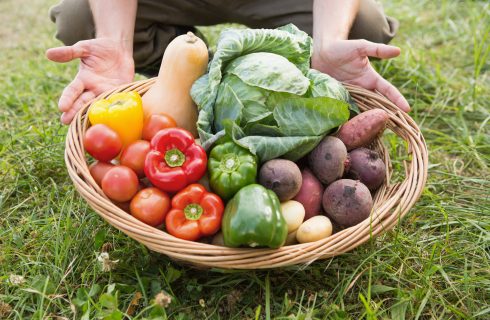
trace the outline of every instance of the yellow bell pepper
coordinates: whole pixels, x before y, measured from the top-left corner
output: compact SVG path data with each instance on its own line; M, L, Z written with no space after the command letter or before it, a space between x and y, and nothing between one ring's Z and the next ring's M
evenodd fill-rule
M144 117L141 96L135 91L123 92L114 94L107 98L94 102L91 106L88 112L89 121L92 125L99 124L104 124L117 132L122 141L124 147L137 140L141 139L144 120Z

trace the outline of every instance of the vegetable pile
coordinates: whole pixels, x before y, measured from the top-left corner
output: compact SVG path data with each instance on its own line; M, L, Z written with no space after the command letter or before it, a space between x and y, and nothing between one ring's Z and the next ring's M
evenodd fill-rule
M263 247L278 248L284 245L317 241L328 237L336 230L358 224L368 218L373 206L372 194L384 183L387 169L379 154L367 148L384 129L389 116L384 111L375 109L361 114L344 87L331 77L309 68L313 40L291 24L275 30L230 29L221 34L215 55L207 67L207 47L191 33L172 40L164 56L159 76L154 85L142 98L137 92L122 92L93 103L88 112L90 123L84 137L84 148L95 160L90 166L90 173L105 195L121 208L148 225L164 229L173 236L190 241L203 241L230 247ZM179 78L182 85L176 87Z

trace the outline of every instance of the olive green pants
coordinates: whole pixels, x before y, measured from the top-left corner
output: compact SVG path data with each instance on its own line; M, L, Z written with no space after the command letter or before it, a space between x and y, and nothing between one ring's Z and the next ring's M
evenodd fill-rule
M292 22L300 29L311 35L313 18L312 14L313 0L167 0L163 1L155 0L139 0L135 25L134 48L133 54L137 71L148 75L157 75L163 53L168 43L177 36L191 30L196 26L205 26L223 23L239 23L254 28L275 28ZM91 11L87 0L63 0L58 4L50 9L50 19L56 23L57 30L56 37L66 45L71 45L81 40L95 38L95 27ZM365 39L380 43L387 43L393 38L398 27L398 23L394 18L386 17L380 5L373 0L361 0L360 9L350 32L349 39Z

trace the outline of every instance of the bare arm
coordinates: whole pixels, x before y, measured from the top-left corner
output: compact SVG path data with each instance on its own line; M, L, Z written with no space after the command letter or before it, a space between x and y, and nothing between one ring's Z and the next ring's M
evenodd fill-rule
M314 19L313 28L313 38L315 39L315 43L319 48L323 44L335 39L346 40L348 37L349 32L359 9L359 4L360 0L314 0L313 19Z
M350 29L359 9L359 0L315 0L313 10L313 30L314 46L312 60L312 67L326 73L340 81L358 85L370 90L377 90L393 102L402 110L408 112L410 108L408 103L401 93L390 83L378 74L371 65L368 57L374 57L382 59L392 58L400 55L400 49L396 47L367 41L362 39L358 40L347 40Z
M133 45L134 29L137 6L137 0L89 0L96 27L96 39L80 41L73 45L47 49L46 56L52 61L64 63L80 58L79 70L75 78L63 91L58 103L59 110L63 113L60 120L65 124L70 123L77 111L86 103L101 93L122 84L132 81L134 74Z
M90 5L93 15L96 28L96 38L110 38L121 43L126 53L132 55L135 22L137 7L137 0L89 0Z

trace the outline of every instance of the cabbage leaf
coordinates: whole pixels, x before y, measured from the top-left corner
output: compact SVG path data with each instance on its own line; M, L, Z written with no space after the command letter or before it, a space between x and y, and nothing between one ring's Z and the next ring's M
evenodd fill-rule
M208 66L208 72L194 83L190 94L198 106L199 114L197 126L203 148L208 149L220 139L232 140L256 154L262 162L274 158L283 157L294 161L304 156L315 147L324 136L349 119L349 111L358 112L357 107L344 87L339 82L327 75L310 68L310 59L312 51L312 38L291 24L277 29L229 29L222 32L219 38L216 51Z

